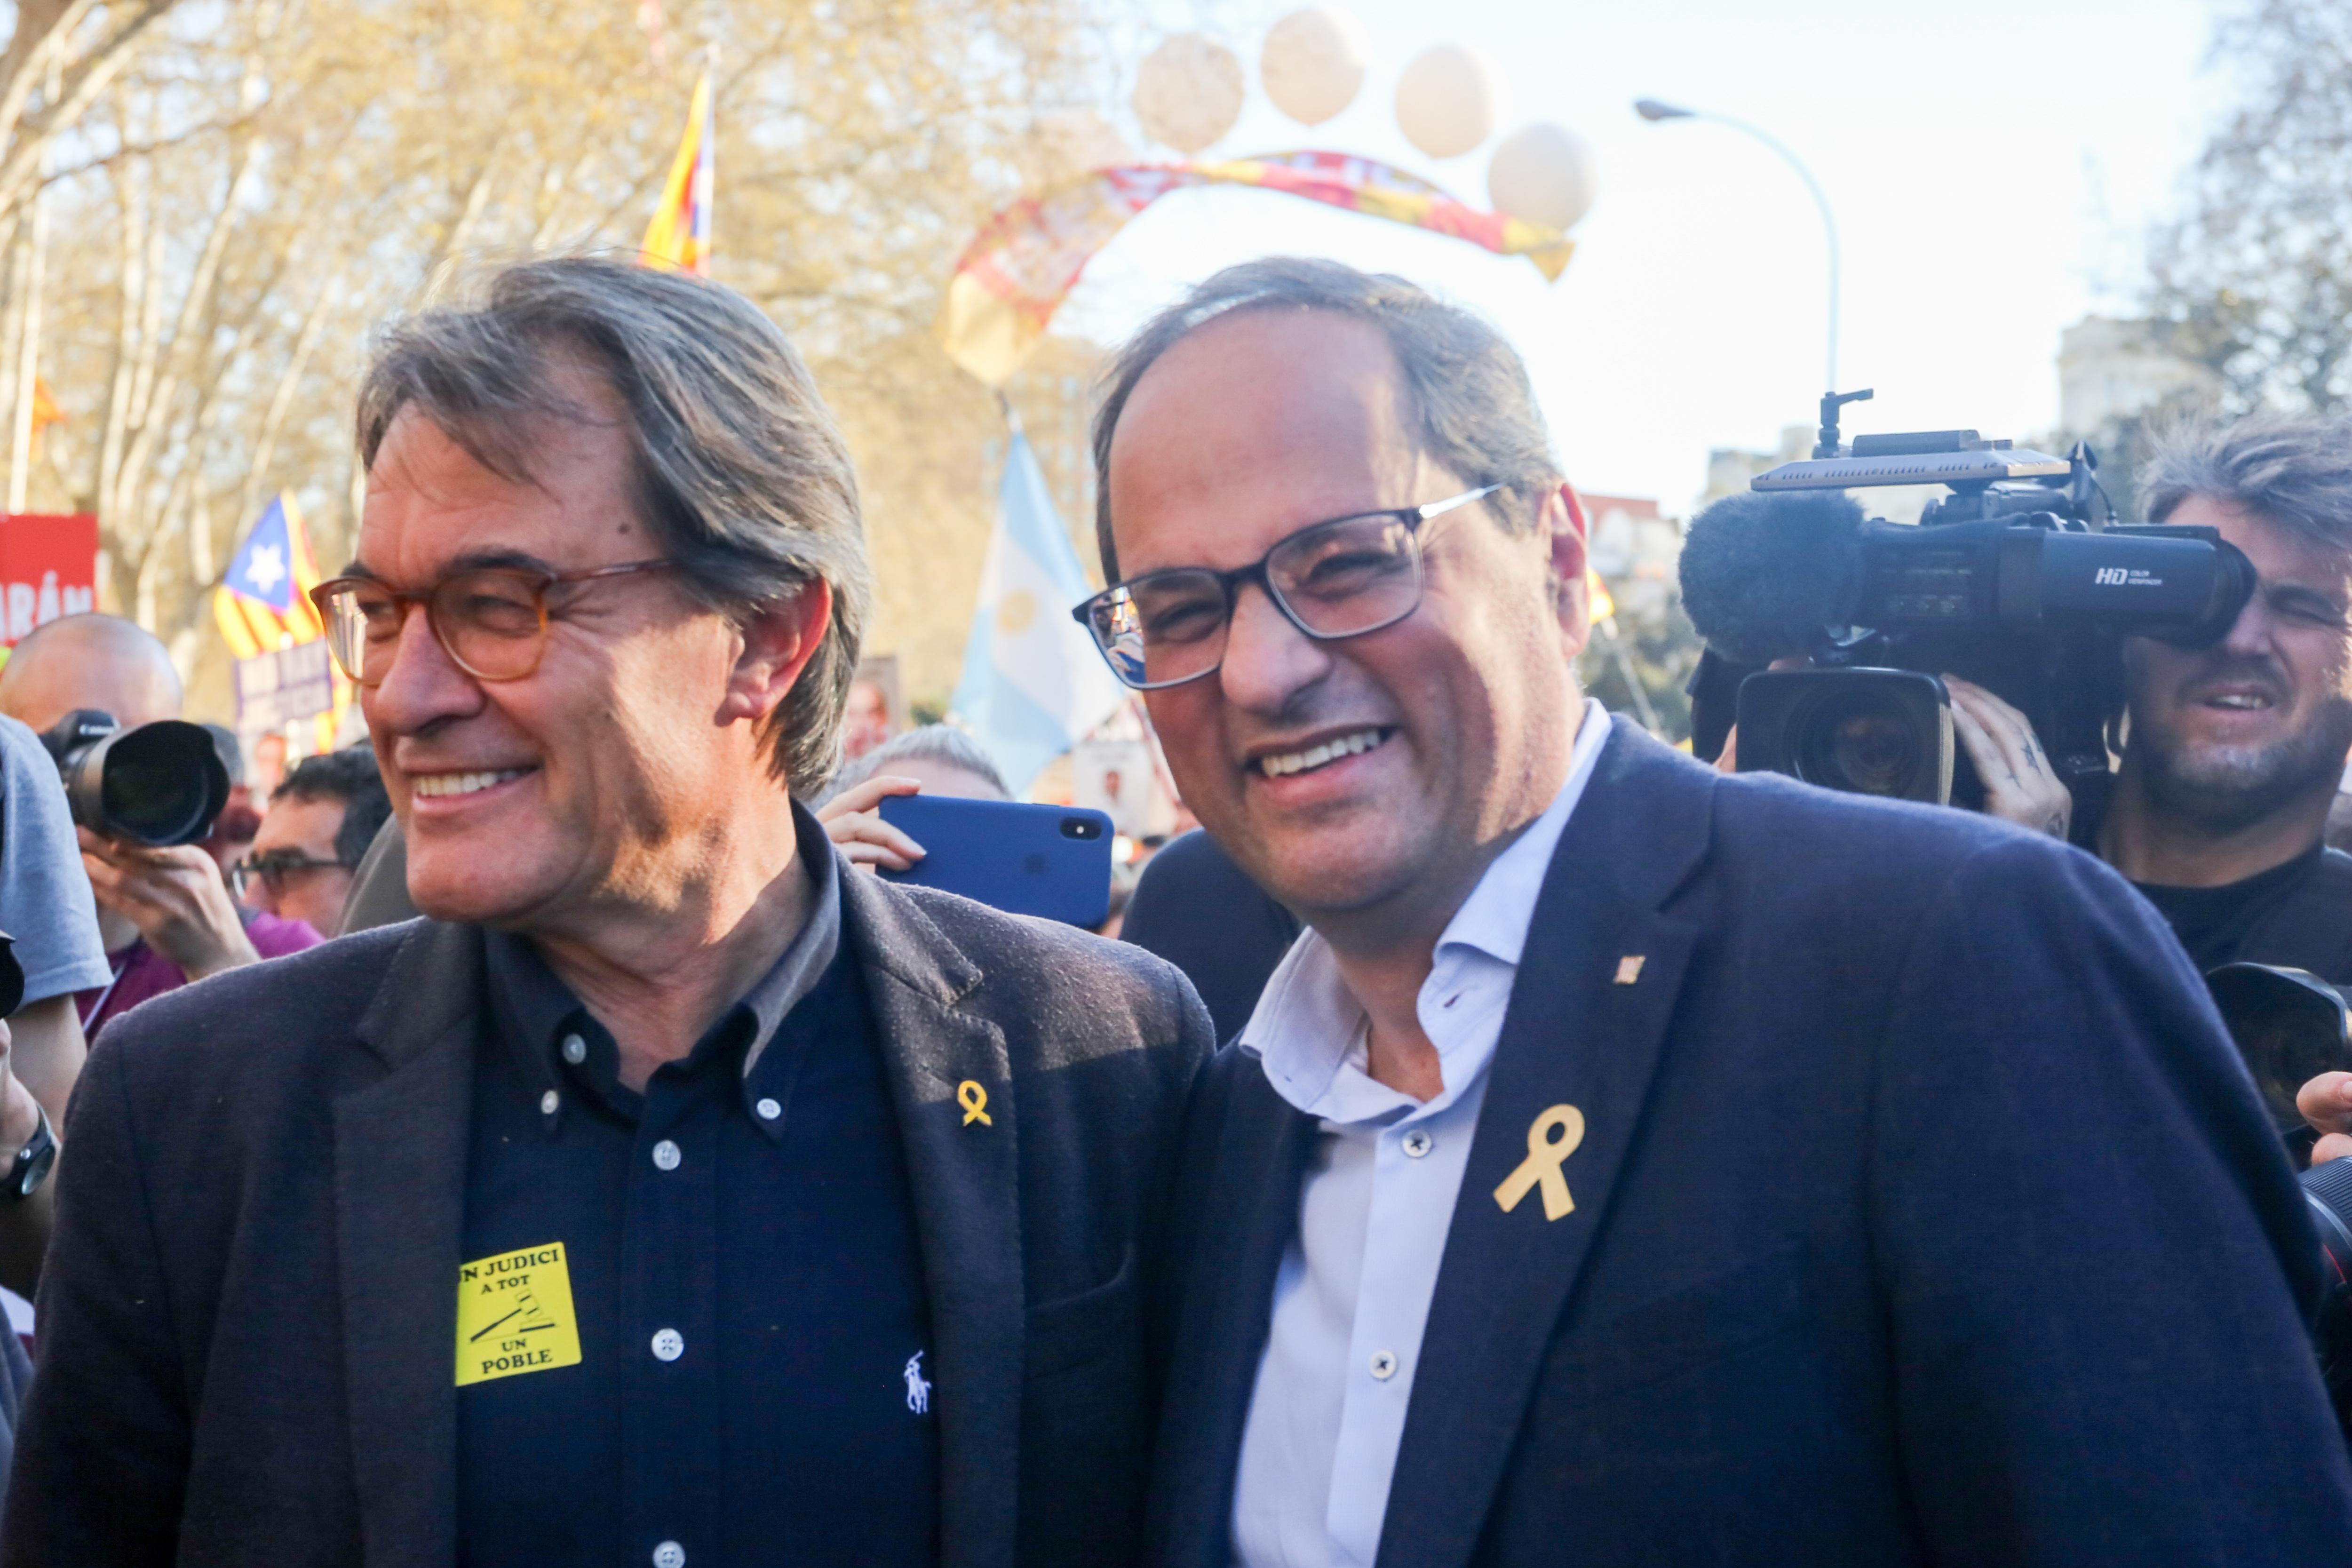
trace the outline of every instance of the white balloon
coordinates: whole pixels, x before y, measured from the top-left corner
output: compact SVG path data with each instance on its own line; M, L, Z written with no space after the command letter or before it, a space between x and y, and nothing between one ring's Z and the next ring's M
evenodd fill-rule
M1139 68L1132 104L1143 130L1152 139L1190 155L1210 146L1231 130L1240 115L1246 86L1243 63L1231 49L1201 33L1187 33L1170 37L1148 55Z
M1431 158L1448 159L1471 151L1491 135L1499 114L1502 94L1499 76L1485 54L1460 45L1439 45L1425 51L1408 65L1399 80L1396 94L1396 115L1400 128L1412 144Z
M1591 145L1577 132L1552 122L1537 122L1514 132L1496 148L1489 165L1486 185L1493 208L1527 222L1561 230L1571 228L1589 210L1595 193L1596 173Z
M1363 82L1370 51L1368 41L1353 16L1334 6L1318 5L1295 11L1278 20L1268 32L1261 55L1261 80L1270 102L1290 118L1311 127L1335 117L1352 102Z

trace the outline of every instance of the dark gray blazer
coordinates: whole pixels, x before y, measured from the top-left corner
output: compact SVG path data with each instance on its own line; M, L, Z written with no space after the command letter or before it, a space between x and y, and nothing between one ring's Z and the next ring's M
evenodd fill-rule
M68 1121L57 1237L40 1287L40 1352L5 1510L7 1565L341 1563L439 1568L456 1559L455 1310L473 1066L483 1016L480 932L421 921L362 934L159 997L113 1024L89 1059ZM1144 1351L1140 1298L1157 1260L1186 1088L1213 1045L1207 1014L1175 971L1138 950L939 894L844 872L845 941L863 968L904 1142L934 1322L933 1383L942 1439L942 1562L950 1568L1124 1563L1135 1550L1156 1381ZM986 1087L991 1125L967 1128L954 1091L967 1079Z
M2151 909L2090 856L1965 813L1860 802L1778 780L1720 778L1620 722L1561 840L1538 900L1442 1260L1388 1502L1378 1568L1787 1568L2315 1564L2352 1561L2352 1471L2317 1377L2302 1313L2317 1284L2317 1250L2294 1178L2195 973ZM1314 1127L1274 1093L1255 1060L1229 1047L1203 1071L1178 1194L1175 1256L1186 1274L1152 1500L1153 1561L1164 1568L1223 1568L1240 1439ZM1575 1206L1554 1221L1532 1194L1506 1214L1495 1192L1527 1158L1530 1123L1559 1103L1581 1109L1587 1132L1561 1168Z

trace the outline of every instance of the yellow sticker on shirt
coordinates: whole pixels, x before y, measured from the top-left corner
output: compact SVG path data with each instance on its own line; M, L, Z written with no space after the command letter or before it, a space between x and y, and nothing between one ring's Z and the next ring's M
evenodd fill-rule
M582 1356L563 1246L552 1242L460 1264L455 1374L457 1386L580 1363Z

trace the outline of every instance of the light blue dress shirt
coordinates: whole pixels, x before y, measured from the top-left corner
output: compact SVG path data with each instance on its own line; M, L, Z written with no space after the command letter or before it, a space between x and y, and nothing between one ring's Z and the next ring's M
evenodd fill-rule
M1240 1452L1233 1520L1234 1558L1244 1568L1369 1568L1375 1559L1427 1316L1486 1084L1536 900L1563 829L1608 736L1610 716L1589 700L1566 782L1546 812L1492 863L1440 937L1416 1012L1440 1058L1443 1091L1423 1104L1367 1076L1367 1017L1342 981L1329 947L1310 928L1274 973L1239 1042L1261 1060L1273 1089L1297 1110L1320 1119L1320 1134L1301 1188L1299 1224L1276 1275L1270 1332L1260 1363Z

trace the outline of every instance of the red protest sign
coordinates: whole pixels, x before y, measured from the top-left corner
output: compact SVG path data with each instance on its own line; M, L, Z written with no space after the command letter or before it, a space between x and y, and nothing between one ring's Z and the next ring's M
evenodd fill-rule
M94 610L99 535L96 517L89 514L58 515L0 514L0 645L12 646L38 626L64 616Z

